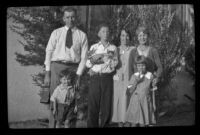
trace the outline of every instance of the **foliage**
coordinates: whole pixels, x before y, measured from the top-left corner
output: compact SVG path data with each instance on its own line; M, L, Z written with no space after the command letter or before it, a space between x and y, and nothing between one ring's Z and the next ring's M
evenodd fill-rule
M16 52L16 61L20 63L23 66L31 66L29 65L38 66L42 66L44 65L45 55L45 49L49 39L50 35L54 29L58 28L62 26L63 26L62 15L62 7L55 6L55 7L48 6L46 7L22 7L14 8L16 7L10 8L8 10L8 14L7 19L12 19L13 23L11 24L10 29L20 35L24 38L25 42L19 41L23 47L26 53L24 54ZM78 101L79 105L78 103L79 108L85 110L86 106L85 106L87 91L87 82L85 78L87 78L87 75L84 75L83 80L83 84L80 89L81 98ZM44 75L44 71L41 71L41 72L33 74L32 77L34 84L41 87L43 85ZM77 25L80 29L84 30L83 26L80 22L80 18L78 18L77 21ZM78 9L79 7L78 6L74 6L74 8Z
M11 26L10 25L11 30L12 30L20 35L24 38L25 42L19 41L27 53L23 54L16 52L16 61L17 61L23 66L27 66L32 65L37 66L42 66L44 65L45 55L45 49L49 39L50 35L53 30L62 26L63 26L62 15L62 8L64 7L52 7L46 6L48 7L21 7L17 8L13 7L8 9L8 18L12 18L13 22ZM39 86L42 86L44 75L43 70L39 73L34 75L32 75L34 83ZM81 26L79 19L77 22L79 27L80 26ZM24 24L22 25L19 24Z
M180 61L185 54L187 49L190 45L191 37L188 33L189 29L186 24L185 27L179 18L175 15L177 11L173 11L166 5L128 5L124 6L123 5L119 6L115 6L113 9L113 18L111 18L110 25L114 33L112 38L114 42L117 37L120 28L124 27L130 30L132 34L133 38L132 44L137 47L137 37L134 33L139 25L143 24L147 26L150 32L149 39L149 44L154 47L158 50L163 68L163 71L161 83L161 87L168 87L170 84L171 79L175 76L178 70L181 65ZM192 57L193 63L189 62L190 63L190 67L194 66L194 55L192 56L193 53L187 53L187 60ZM167 96L169 100L174 99L170 95L170 91L174 88L169 87L168 92L165 92L165 97Z

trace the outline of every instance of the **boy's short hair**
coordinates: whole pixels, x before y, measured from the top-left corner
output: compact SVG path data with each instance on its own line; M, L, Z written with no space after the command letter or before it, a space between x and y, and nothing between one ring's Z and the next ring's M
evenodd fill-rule
M104 22L102 23L100 23L97 28L97 34L99 32L102 27L107 27L109 30L109 27L108 23Z
M136 65L139 64L145 64L147 67L147 62L145 56L141 55L137 55L135 59L135 63Z
M73 83L74 80L76 75L75 72L73 72L68 70L64 70L59 73L59 78L65 77L69 77Z

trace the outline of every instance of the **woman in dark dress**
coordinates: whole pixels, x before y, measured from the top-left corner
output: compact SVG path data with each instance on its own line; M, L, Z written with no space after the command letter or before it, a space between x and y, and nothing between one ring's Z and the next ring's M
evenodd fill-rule
M133 64L134 60L134 59L137 55L141 55L145 56L145 57L147 61L147 71L153 73L155 79L153 80L156 85L159 81L161 77L162 71L162 66L159 55L157 49L149 45L148 40L149 33L147 27L143 26L140 26L136 31L136 33L138 41L138 45L137 45L135 50L134 48L130 54L131 54L129 61L130 65L132 65L133 71L137 72L137 68L134 65L136 64ZM159 105L158 102L159 102L157 99L157 109Z

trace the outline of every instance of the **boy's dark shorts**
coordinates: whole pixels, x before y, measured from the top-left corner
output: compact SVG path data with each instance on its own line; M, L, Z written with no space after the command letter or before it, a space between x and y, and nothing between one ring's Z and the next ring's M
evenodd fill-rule
M69 122L70 122L75 119L76 119L76 113L74 113L75 104L74 100L70 105L58 103L57 106L57 113L55 115L55 120L60 122L61 123L65 122L65 120L69 120Z

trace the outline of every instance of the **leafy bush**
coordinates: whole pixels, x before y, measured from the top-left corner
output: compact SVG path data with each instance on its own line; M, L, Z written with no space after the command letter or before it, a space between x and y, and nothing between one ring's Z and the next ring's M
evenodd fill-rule
M172 11L171 8L166 5L128 5L126 6L115 6L113 9L113 15L110 21L112 32L113 33L112 38L113 42L115 42L120 29L123 27L128 29L131 31L133 38L132 45L137 46L137 37L135 34L137 27L141 24L145 24L149 29L151 33L149 37L150 41L149 40L150 46L154 46L158 50L163 68L162 79L160 83L161 95L163 95L161 98L167 97L168 100L175 100L174 96L171 96L171 92L174 88L170 86L171 79L175 76L179 69L181 65L180 61L181 61L182 57L186 55L186 60L191 71L193 75L195 75L194 64L195 59L194 58L194 48L188 50L188 46L190 48L191 37L191 33L188 33L190 30L187 25L183 25L181 21L176 14L176 10ZM167 91L163 91L161 90L167 87ZM188 60L192 57L192 61ZM192 35L194 35L193 33L192 31Z

